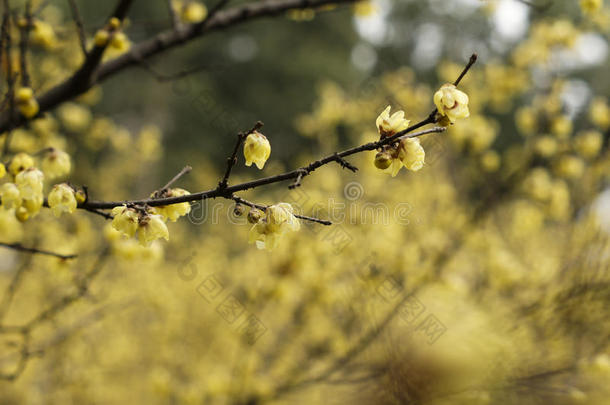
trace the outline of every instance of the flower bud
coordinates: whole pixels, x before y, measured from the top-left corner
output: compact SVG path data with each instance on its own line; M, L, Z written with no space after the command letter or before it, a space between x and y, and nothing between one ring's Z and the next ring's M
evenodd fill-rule
M95 46L100 47L106 46L109 40L110 36L109 32L108 31L104 29L99 29L96 33L94 37L94 42Z
M242 216L245 211L245 208L240 204L236 204L233 210L233 214L238 217Z
M388 168L392 163L393 158L392 157L390 153L386 151L381 151L376 154L374 162L375 166L379 169L384 170Z
M254 224L258 223L264 215L264 212L257 208L251 208L248 214L247 218L249 223Z

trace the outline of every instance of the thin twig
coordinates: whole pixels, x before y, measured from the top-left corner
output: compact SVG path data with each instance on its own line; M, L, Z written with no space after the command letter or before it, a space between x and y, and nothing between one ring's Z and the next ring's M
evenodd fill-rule
M257 204L249 201L237 196L233 196L232 199L238 204L242 204L250 207L259 209L265 211L269 206L267 205ZM332 225L332 222L330 221L308 216L298 214L294 214L294 216L300 219L320 224L328 226Z
M183 176L191 171L192 171L192 167L188 165L187 165L161 188L154 193L155 196L161 195L162 193L166 191L177 181Z
M26 2L24 15L25 25L20 28L20 43L19 47L20 53L20 69L21 83L23 87L30 87L30 77L28 71L28 66L27 59L29 43L29 35L32 28L33 21L32 20L32 14L31 12L32 4L31 0L29 0Z
M66 255L44 250L35 248L25 247L18 243L12 243L14 244L0 242L0 247L8 248L22 252L36 254L51 256L66 260L75 258L78 256L75 254Z
M87 55L86 37L85 32L83 21L77 5L75 0L68 0L69 5L71 10L72 17L75 23L81 49L84 55Z

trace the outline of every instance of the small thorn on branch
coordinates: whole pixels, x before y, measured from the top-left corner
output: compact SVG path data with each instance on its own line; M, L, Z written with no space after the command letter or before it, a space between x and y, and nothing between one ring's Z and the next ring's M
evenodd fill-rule
M358 171L358 168L350 163L346 160L341 157L340 157L338 153L335 153L335 158L336 162L340 164L342 168L346 168L355 173L356 172Z
M288 186L289 190L290 188L291 190L301 186L301 182L303 177L308 174L307 170L303 169L299 169L298 175L297 176L293 183Z

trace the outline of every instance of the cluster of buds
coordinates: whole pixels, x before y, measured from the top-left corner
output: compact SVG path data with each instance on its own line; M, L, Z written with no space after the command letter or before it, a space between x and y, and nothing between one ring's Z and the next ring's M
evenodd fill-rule
M293 207L287 203L280 203L267 207L264 212L257 208L252 208L248 214L248 221L253 224L249 234L249 243L255 243L258 249L265 249L270 251L274 249L278 246L282 236L291 231L297 231L301 228L299 220L293 213Z
M162 216L147 208L135 207L130 207L123 205L114 208L111 213L113 217L112 223L112 227L123 235L130 238L136 236L142 246L149 246L154 240L162 238L169 241L169 234L168 229Z
M374 163L377 168L391 174L392 176L396 176L402 167L406 167L408 170L417 171L423 167L425 158L425 152L423 148L420 144L419 139L405 137L397 139L394 143L385 146L376 154ZM390 116L391 106L388 106L377 118L376 123L381 139L393 136L405 130L409 127L410 121L405 119L403 111L398 111Z
M14 210L17 219L24 221L38 214L44 202L43 187L45 178L54 178L64 176L70 172L70 158L66 153L57 149L49 148L42 160L43 172L37 168L33 157L25 153L19 153L12 158L6 167L0 163L0 179L8 173L11 177L11 181L5 183L0 186L0 196L1 202L0 207L5 210ZM48 196L48 204L55 215L59 216L63 212L73 213L78 205L86 199L83 191L77 191L68 184L64 183L54 186Z
M37 115L39 111L39 105L37 101L34 96L33 90L29 87L22 87L16 91L15 97L16 105L22 115L26 118L30 119Z
M260 170L262 170L271 153L271 147L269 141L264 135L257 131L252 131L246 138L244 145L244 157L246 161L246 166L251 166L253 162Z
M94 42L95 46L100 47L108 46L116 51L121 52L128 50L130 46L130 42L126 35L120 30L121 26L121 22L118 18L114 17L110 19L105 27L97 31L94 37Z

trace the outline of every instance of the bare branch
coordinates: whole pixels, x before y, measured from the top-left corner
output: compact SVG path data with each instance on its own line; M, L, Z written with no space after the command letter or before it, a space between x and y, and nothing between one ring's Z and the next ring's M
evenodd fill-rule
M90 51L86 60L82 67L70 77L37 98L41 113L48 111L69 100L87 91L93 86L102 82L108 78L127 68L140 65L142 61L148 59L165 51L179 46L213 31L224 29L256 19L278 15L293 9L316 8L331 4L352 3L359 0L266 0L236 6L226 10L217 12L200 23L189 25L180 30L173 29L162 32L151 38L133 46L130 51L106 63L99 66L105 47L95 47ZM20 117L16 117L11 114L4 113L0 118L0 133L6 131L11 124L15 127L22 125L27 121ZM133 0L121 0L112 16L122 20Z
M87 55L86 39L84 26L82 18L75 0L68 0L69 5L71 10L72 17L75 23L80 44L83 54Z
M0 242L0 247L4 247L26 253L37 254L51 256L61 259L73 259L78 256L75 254L66 255L40 249L27 247L20 245L22 244L16 243L12 244Z

